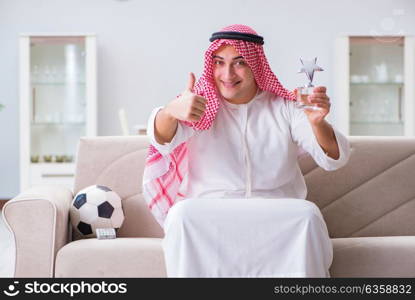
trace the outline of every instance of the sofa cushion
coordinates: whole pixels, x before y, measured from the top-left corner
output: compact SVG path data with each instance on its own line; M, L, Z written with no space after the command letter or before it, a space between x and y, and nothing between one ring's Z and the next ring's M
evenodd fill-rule
M57 254L55 268L55 277L166 277L164 258L160 238L120 238L105 240L99 240L95 238L90 239L78 240L70 243L61 248Z
M330 277L415 277L415 259L414 255L415 243L415 236L394 236L392 237L372 237L342 238L332 239L334 254L334 259L330 269Z
M74 241L61 248L57 255L55 270L55 277L166 277L165 265L161 243L162 239L156 238L118 238L113 240L105 240L89 239ZM330 277L415 277L415 261L413 253L415 246L415 236L396 236L394 237L368 237L332 239L334 254L334 258L330 270Z

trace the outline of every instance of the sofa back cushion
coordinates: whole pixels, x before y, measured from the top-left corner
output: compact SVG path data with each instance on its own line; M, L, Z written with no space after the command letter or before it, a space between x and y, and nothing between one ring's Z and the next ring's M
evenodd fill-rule
M415 138L403 137L359 137L353 136L348 138L351 144L351 157L347 165L335 171L327 172L317 167L313 160L309 157L300 160L300 165L306 180L308 191L307 199L313 201L321 210L328 227L330 236L334 238L345 237L384 236L415 235Z
M304 175L308 189L307 199L316 203L321 210L327 224L331 238L348 237L374 236L415 235L415 175L415 138L397 137L350 137L352 152L350 160L346 166L336 171L327 172L317 166L310 156L304 156L299 162ZM97 184L108 186L121 196L126 219L117 234L122 237L163 237L163 231L149 211L142 195L142 178L145 158L148 150L148 138L144 136L129 136L125 137L97 137L81 139L78 148L74 193L87 186Z
M142 180L145 158L147 154L149 145L148 138L144 136L117 136L115 137L103 137L81 138L78 147L78 154L77 156L74 189L74 194L87 186L97 184L106 186L112 189L121 197L123 209L125 217L122 227L118 230L117 235L121 237L163 237L163 231L148 209L142 194Z

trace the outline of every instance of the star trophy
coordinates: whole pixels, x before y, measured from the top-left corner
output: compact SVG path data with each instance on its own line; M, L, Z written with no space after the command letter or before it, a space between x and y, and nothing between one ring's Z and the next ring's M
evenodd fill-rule
M316 65L317 56L314 59L307 61L300 58L302 65L301 69L297 73L305 73L309 81L305 86L299 87L297 89L297 100L296 104L298 108L305 109L317 110L321 110L321 108L313 105L308 99L308 96L313 93L314 86L312 83L315 70L316 71L322 71L324 70L320 67Z

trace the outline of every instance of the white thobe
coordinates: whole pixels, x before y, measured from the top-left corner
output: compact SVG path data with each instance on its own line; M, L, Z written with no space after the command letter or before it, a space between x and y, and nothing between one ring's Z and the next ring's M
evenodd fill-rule
M315 204L306 200L307 189L297 159L300 152L308 152L320 167L326 170L334 170L346 164L350 154L349 144L345 136L333 128L339 147L340 157L336 160L326 155L318 143L305 113L296 107L294 102L285 100L265 91L261 91L247 104L233 104L221 99L216 118L209 130L198 131L179 123L175 136L169 144L160 145L154 138L154 119L160 108L154 109L149 119L148 132L151 142L161 154L167 154L183 142L187 140L189 166L188 181L185 200L173 205L165 221L165 236L163 242L167 272L169 277L326 277L332 260L332 246L323 217Z

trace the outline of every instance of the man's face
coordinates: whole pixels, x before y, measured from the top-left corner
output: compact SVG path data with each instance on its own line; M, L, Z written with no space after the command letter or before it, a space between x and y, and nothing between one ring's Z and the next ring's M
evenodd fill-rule
M240 104L249 102L255 95L257 90L257 86L252 71L244 59L236 50L232 45L224 45L215 52L213 56L214 67L213 68L213 74L216 85L219 91L224 98L231 103Z

